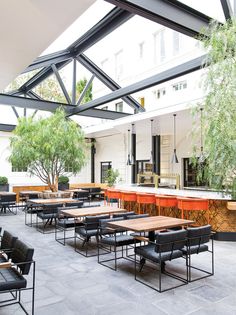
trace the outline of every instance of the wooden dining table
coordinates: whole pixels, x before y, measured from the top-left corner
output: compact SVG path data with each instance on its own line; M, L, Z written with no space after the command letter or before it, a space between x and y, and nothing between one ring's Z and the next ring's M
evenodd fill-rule
M76 209L62 210L61 213L62 214L65 216L76 218L79 217L92 216L96 215L111 214L122 212L126 212L126 209L118 208L119 207L105 206L99 206L97 207L92 207L80 208Z
M113 228L122 228L136 232L148 232L170 228L181 226L185 226L194 223L194 221L170 217L162 216L152 216L148 217L134 219L124 220L119 221L109 222L108 225Z
M68 202L76 202L76 200L71 198L58 198L44 199L38 198L40 199L29 199L28 202L34 204L40 205L49 204L62 204L60 203L64 204Z

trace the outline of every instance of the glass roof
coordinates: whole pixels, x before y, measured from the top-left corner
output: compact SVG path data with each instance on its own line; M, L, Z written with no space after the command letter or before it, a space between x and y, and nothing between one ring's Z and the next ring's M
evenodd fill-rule
M94 4L89 7L77 20L58 37L41 55L46 55L52 53L65 49L80 37L98 22L110 11L114 8L114 6L105 1L101 0L97 0Z
M221 2L220 0L195 0L177 0L189 6L198 11L203 13L208 16L221 22L223 22L226 20L225 19L222 7ZM233 8L233 1L235 0L230 0L232 8Z

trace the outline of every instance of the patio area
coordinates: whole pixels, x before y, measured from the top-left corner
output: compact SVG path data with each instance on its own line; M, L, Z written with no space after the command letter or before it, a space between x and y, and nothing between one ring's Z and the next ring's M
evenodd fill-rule
M183 315L192 314L236 314L236 304L235 300L236 290L235 285L236 271L232 263L236 258L236 242L215 242L215 275L211 277L194 282L182 287L160 294L135 281L133 273L133 263L125 260L120 260L116 272L97 264L97 257L86 258L75 252L73 247L69 245L63 246L56 242L53 233L44 235L37 232L35 228L24 226L24 213L20 210L16 216L12 215L1 216L0 226L18 236L23 241L35 248L36 274L35 315L64 314L68 315L73 314L93 315L106 314L132 315L151 314L179 314ZM1 315L15 314L13 315L23 314L18 305L1 308Z

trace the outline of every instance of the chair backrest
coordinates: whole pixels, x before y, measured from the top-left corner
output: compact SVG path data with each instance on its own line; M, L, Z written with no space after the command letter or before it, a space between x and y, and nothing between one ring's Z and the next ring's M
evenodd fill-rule
M128 214L127 219L135 219L149 217L149 214L135 214L133 215L129 215Z
M38 199L39 198L39 194L35 194L37 193L33 194L30 194L29 198L32 199Z
M78 199L83 198L88 198L89 196L89 191L81 191L77 192L77 197Z
M71 207L82 208L83 206L83 201L77 201L73 202L67 202L65 205L66 208Z
M179 231L161 232L156 235L156 242L155 251L159 253L162 252L167 252L175 250L179 250L183 248L186 244L187 231L185 230L181 230Z
M0 202L1 200L2 204L3 202L5 203L12 202L16 202L16 194L5 194L7 195L2 195L1 198Z
M27 246L26 244L19 240L18 239L15 243L15 245L11 256L13 263L20 263L24 262L27 264L23 264L19 265L19 267L23 275L30 273L29 272L31 264L26 262L31 262L33 258L34 250L34 249Z
M100 193L101 192L101 188L99 187L93 187L91 188L90 189L90 193Z
M125 219L127 219L128 215L129 216L135 215L135 212L134 211L130 211L130 212L115 213L113 214L113 218L117 218L122 217Z
M58 208L63 207L63 204L59 203L55 204L44 204L43 208L43 212L47 214L53 214L58 212Z
M191 227L187 228L187 235L189 246L193 246L203 244L209 242L211 234L211 225L207 225L205 226L195 227Z
M12 235L11 233L5 230L4 229L3 235L1 241L1 249L12 249L14 246L17 239L17 237Z
M110 226L107 224L111 222L124 220L124 217L118 217L116 218L112 217L114 218L101 219L99 220L99 224L100 228L105 229ZM119 228L120 229L116 229L116 230L122 232L120 231L125 231L125 229Z
M91 230L98 229L99 225L99 220L105 219L109 219L111 217L108 215L98 215L96 216L86 216L84 220L85 227L87 230Z

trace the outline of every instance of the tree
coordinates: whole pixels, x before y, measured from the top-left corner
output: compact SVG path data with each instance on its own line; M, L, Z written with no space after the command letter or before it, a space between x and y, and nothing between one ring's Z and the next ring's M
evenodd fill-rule
M76 86L76 90L77 100L83 91L87 83L87 79L86 78L82 78L84 79L80 79L77 83ZM92 100L92 85L91 83L87 90L82 100L81 104L83 104Z
M58 109L55 113L48 118L42 118L35 121L32 117L28 118L20 118L17 126L13 133L10 144L11 148L11 154L9 159L13 165L20 168L27 167L30 174L35 175L48 185L52 191L57 191L58 187L58 176L65 174L68 167L72 167L73 174L77 174L86 163L87 153L87 146L85 142L84 134L80 128L75 122L70 120L65 117L65 113L62 109Z
M208 53L204 67L207 69L203 80L206 96L203 102L203 123L204 145L204 152L207 162L204 169L205 179L209 182L210 186L219 190L224 189L231 194L236 199L236 51L235 47L236 39L236 20L229 20L223 25L213 22L206 31L207 36L201 39Z

